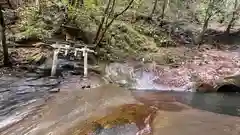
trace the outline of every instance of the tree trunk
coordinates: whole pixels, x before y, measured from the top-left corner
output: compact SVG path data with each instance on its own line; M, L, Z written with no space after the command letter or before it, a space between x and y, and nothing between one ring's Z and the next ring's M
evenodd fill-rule
M208 24L210 19L212 16L212 14L209 14L210 9L212 4L213 4L212 1L210 1L207 8L205 12L204 22L201 33L200 34L198 37L196 42L194 43L198 44L198 46L199 48L201 43L202 45L203 38L207 28L208 28Z
M107 6L104 12L104 14L98 28L95 38L93 43L95 43L93 44L97 43L101 32L106 18L107 16L108 11L110 7L112 0L108 0Z
M80 7L83 7L84 5L84 0L80 0Z
M170 0L164 0L163 7L162 7L161 20L163 20L165 16L165 12L167 8L169 1Z
M114 15L114 17L112 19L107 25L102 33L98 42L97 41L97 46L99 46L101 42L102 41L104 36L108 29L112 24L116 18L125 13L131 6L134 1L135 0L131 0L128 5L123 11L118 14Z
M226 35L229 35L230 33L230 31L232 27L235 20L235 16L234 18L233 16L229 23L227 29L225 31Z
M77 7L75 8L80 8L84 6L84 0L73 0L72 4L73 2L73 6Z
M155 0L154 3L154 5L151 13L149 17L152 18L154 13L155 13L156 8L157 6L158 0Z
M40 0L35 0L35 5L37 9L38 12L41 13L41 7Z
M10 64L10 62L8 56L8 48L6 42L5 27L4 17L3 14L2 10L3 10L2 6L0 4L0 29L1 35L2 45L4 58L3 62L4 66L9 66Z
M225 31L225 32L228 36L230 33L230 31L232 27L233 26L237 16L236 15L238 11L237 4L238 6L238 0L235 0L234 6L234 10L232 14L232 17L229 23L228 22L228 26L226 30Z
M202 30L196 42L196 44L200 45L201 43L202 45L204 35L208 27L209 21L211 17L210 15L208 18L205 18L203 28L202 26Z

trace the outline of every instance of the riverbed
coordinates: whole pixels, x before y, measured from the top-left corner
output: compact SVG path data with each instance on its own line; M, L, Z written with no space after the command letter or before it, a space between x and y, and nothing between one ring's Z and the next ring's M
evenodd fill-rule
M203 93L171 91L148 89L130 90L111 84L104 84L100 78L95 75L91 75L90 81L91 89L82 89L82 85L89 82L81 79L81 76L67 76L62 80L46 77L37 79L31 74L25 74L25 77L18 75L7 75L1 76L1 112L0 127L1 135L81 135L85 134L106 135L145 135L151 134L155 135L164 134L174 135L181 134L188 135L199 132L216 135L236 135L240 134L240 94ZM54 87L61 88L60 92L54 93L49 91ZM101 84L101 87L97 87Z

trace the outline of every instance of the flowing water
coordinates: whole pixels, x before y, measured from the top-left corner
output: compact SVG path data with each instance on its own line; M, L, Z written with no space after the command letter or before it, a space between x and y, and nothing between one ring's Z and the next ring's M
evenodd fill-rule
M1 94L0 101L0 131L2 135L42 135L46 134L59 135L82 135L86 134L103 135L146 135L150 134L157 135L161 134L176 135L182 134L187 135L191 135L200 131L207 134L218 135L236 135L240 134L240 94L223 94L217 93L207 94L190 92L186 92L184 88L170 88L166 86L159 86L152 81L155 77L151 74L143 72L134 85L135 90L130 91L115 87L109 85L91 90L80 90L82 83L80 76L66 76L64 80L52 79L48 77L36 79L30 75L26 76L4 75L0 78L0 90ZM50 94L48 91L54 87L58 87L62 89L60 93ZM92 85L98 85L102 82L98 81ZM174 91L164 91L169 89ZM95 127L94 123L99 125Z

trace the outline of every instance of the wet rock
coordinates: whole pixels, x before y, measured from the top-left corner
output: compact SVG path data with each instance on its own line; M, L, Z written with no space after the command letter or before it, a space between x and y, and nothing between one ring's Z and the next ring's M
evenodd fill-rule
M110 128L103 129L99 131L94 133L94 135L136 135L136 134L138 131L138 129L136 125L134 124L124 124L126 125L121 125Z
M224 85L218 88L217 91L217 92L224 93L240 93L240 87L233 84L227 84L225 85Z
M132 84L135 81L134 74L135 76L134 71L134 67L131 66L125 63L112 63L108 65L107 65L105 69L105 75L106 73L105 77L109 82L113 82L121 85L122 86L127 86Z
M80 134L86 134L98 131L99 132L95 135L114 135L122 133L127 133L123 135L129 135L142 134L139 132L144 132L148 131L147 135L148 134L151 134L151 126L150 126L155 116L157 109L152 107L147 106L138 104L124 104L126 105L119 106L113 109L110 114L104 117L86 125L84 129L82 129Z
M216 87L215 87L217 92L226 93L230 93L228 92L233 93L233 92L236 93L240 93L240 75L236 75L232 76L226 77L224 79L220 80L216 83Z
M83 88L81 89L88 89L92 87L89 85L85 85L81 87Z
M206 83L204 83L200 84L198 87L197 85L196 91L199 92L216 92L216 88L215 90L214 86L211 85Z
M39 64L39 65L43 63L46 59L46 56L42 53L35 53L37 54L33 54L33 55L28 57L27 59L29 62L30 63L35 64Z
M60 92L60 88L54 88L50 90L49 89L49 93L56 93Z
M62 76L62 72L65 71L74 70L77 64L76 62L72 61L65 60L63 59L59 59L58 62L56 70L56 76ZM44 64L40 65L37 69L37 72L46 76L50 76L51 74L52 62L52 58L50 58L46 60Z

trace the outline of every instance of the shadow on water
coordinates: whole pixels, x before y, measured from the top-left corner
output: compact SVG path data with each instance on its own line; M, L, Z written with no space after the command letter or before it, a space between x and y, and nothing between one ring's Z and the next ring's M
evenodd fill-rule
M185 95L185 100L180 100L180 102L187 104L195 108L213 112L216 113L229 115L236 116L240 116L240 94L234 93L189 93Z
M158 77L151 72L137 72L136 80L136 84L134 84L133 89L133 94L137 100L141 101L145 104L156 106L160 109L168 111L180 111L184 108L174 103L179 102L185 105L187 105L193 108L199 109L221 114L225 114L235 116L240 116L240 93L234 93L239 91L239 87L230 85L225 85L219 88L217 93L205 93L187 92L185 87L179 88L175 88L167 87L162 85L156 84L153 80ZM169 91L173 89L175 91Z
M142 102L152 105L156 104L157 102L161 103L161 105L160 109L167 110L165 111L174 110L178 111L183 110L179 106L172 104L175 102L179 102L186 105L190 106L190 107L198 109L216 113L229 115L234 116L240 116L240 94L236 93L206 93L186 92L181 92L165 91L161 91L145 90L143 91L133 91L133 94L136 98Z

